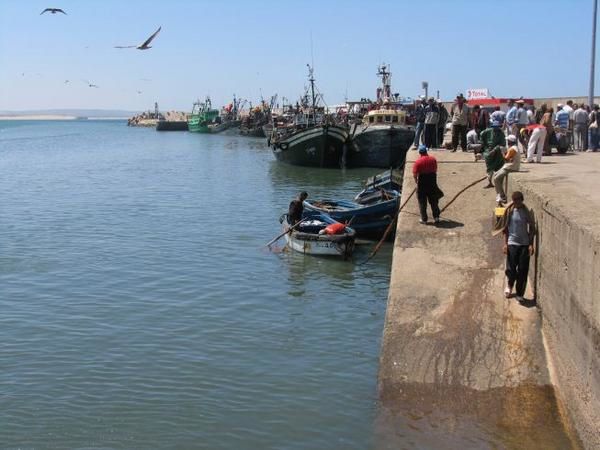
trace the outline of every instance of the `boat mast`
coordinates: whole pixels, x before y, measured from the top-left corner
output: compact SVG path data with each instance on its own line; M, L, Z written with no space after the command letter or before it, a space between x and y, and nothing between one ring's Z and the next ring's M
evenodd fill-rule
M391 99L391 73L389 70L389 65L383 63L378 67L378 71L377 75L381 77L382 83L381 91L378 96L378 102L382 104L385 98Z
M309 80L311 87L312 107L313 119L313 123L315 123L316 119L316 99L314 85L315 80L313 74L313 67L311 67L308 63L307 66L309 70Z

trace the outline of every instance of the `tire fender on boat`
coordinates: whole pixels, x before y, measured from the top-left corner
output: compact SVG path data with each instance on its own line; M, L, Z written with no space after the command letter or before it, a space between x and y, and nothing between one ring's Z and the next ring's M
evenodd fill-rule
M284 142L283 142L279 144L279 146L281 149L282 150L287 150L288 148L288 143Z

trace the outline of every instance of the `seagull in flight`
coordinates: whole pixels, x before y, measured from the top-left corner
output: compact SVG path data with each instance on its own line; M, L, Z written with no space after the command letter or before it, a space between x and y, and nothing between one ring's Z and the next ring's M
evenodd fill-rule
M45 14L43 13L49 12L52 14L61 13L65 15L67 15L67 13L63 10L59 8L47 8L41 12L40 15Z
M64 81L64 84L67 84L71 81L69 80L68 79Z
M93 88L99 88L99 86L92 83L87 80L81 80L85 83L88 84L88 87Z
M143 92L138 90L137 93L138 94L142 94Z
M120 48L118 49L129 48L135 48L139 50L146 50L151 48L151 46L149 45L152 41L158 34L161 30L162 27L159 27L146 41L141 44L137 46L134 45L130 46L116 46L113 48Z

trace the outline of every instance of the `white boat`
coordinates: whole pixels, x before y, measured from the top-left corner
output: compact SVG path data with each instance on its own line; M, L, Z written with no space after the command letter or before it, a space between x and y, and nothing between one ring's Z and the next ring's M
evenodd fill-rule
M300 225L290 231L291 226L288 222L287 214L282 216L281 221L285 234L286 244L293 250L305 254L324 256L341 256L345 259L349 258L354 250L355 238L355 230L346 226L341 234L319 234L329 225L339 223L327 215L321 214L311 214L304 217Z

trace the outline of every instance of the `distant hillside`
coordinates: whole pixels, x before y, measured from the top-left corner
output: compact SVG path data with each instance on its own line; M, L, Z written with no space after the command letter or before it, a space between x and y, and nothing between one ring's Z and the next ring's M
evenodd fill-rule
M46 110L33 110L11 111L0 111L0 116L70 116L94 118L123 117L130 117L140 112L138 111L115 110L93 109L48 109Z

